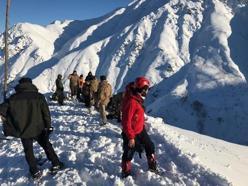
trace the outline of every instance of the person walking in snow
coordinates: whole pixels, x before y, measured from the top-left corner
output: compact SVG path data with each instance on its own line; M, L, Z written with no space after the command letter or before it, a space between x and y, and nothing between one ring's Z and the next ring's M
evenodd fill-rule
M99 81L96 77L97 76L92 76L92 80L90 82L90 91L91 97L90 95L91 99L91 106L93 106L97 107L98 93Z
M83 88L83 94L84 100L83 98L85 105L85 107L89 109L90 112L91 104L91 98L90 85L90 81L85 81Z
M78 82L78 87L77 98L81 103L83 99L83 88L84 82L83 75L82 73L79 77Z
M79 76L77 75L77 71L74 70L72 74L71 73L68 78L70 81L70 85L69 83L70 87L71 93L71 98L74 99L76 98L78 89L78 84Z
M43 148L47 156L48 160L50 160L52 164L51 171L59 170L63 167L63 163L59 161L59 159L54 150L51 143L49 141L49 134L54 130L51 126L51 121L50 112L46 101L44 96L38 92L38 90L36 86L32 84L32 79L24 77L19 80L19 84L15 88L16 93L14 94L2 104L0 106L0 114L5 118L5 122L9 127L12 131L7 134L15 137L20 138L23 146L26 160L29 166L29 170L33 178L37 178L41 177L42 173L38 168L36 160L33 151L33 140L37 141L39 145Z
M131 173L131 162L134 154L137 150L140 154L144 148L145 149L148 165L149 170L156 172L157 170L157 165L154 154L155 150L154 144L147 133L144 124L144 112L145 114L143 103L148 91L150 85L149 80L144 77L137 77L134 83L130 84L126 87L127 93L126 91L123 99L122 110L122 123L123 131L122 129L123 147L124 151L122 157L122 176L125 177L129 176Z
M62 81L62 75L60 74L59 73L55 82L56 86L56 97L57 95L59 105L63 105L64 103L64 89Z
M106 111L106 107L109 102L110 98L112 95L112 87L108 82L106 79L106 76L102 75L101 77L100 75L100 80L101 80L99 85L97 93L98 93L97 106L98 107L99 107L100 114L101 118L101 125L106 125L107 123Z

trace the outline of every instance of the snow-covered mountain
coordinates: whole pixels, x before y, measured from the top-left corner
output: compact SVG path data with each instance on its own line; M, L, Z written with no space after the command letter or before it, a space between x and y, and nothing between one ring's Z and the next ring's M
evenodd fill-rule
M122 91L127 83L134 80L138 76L142 75L151 79L152 87L146 103L149 115L164 117L167 123L237 143L248 144L247 136L248 132L248 97L247 93L248 63L248 55L246 51L248 40L248 6L242 6L235 0L135 0L125 8L121 8L99 18L82 21L56 21L45 27L26 23L22 23L15 26L10 30L10 60L9 64L10 72L9 78L11 88L21 76L30 76L41 91L45 93L53 91L55 79L59 73L63 75L65 85L69 86L67 78L74 69L80 74L86 75L90 70L97 75L106 74L108 79L114 88L115 92ZM0 78L3 79L3 62L0 62ZM2 35L0 47L3 48ZM4 57L1 51L0 61Z

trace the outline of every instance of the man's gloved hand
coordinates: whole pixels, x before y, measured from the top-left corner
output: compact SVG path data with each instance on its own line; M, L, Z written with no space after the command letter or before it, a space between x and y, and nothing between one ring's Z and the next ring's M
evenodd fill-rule
M53 127L48 127L50 128L45 128L44 131L46 135L50 135L53 131Z

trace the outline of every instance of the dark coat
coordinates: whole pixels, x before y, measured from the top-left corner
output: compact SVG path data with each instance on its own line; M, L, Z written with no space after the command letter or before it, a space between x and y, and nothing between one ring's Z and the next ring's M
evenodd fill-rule
M62 81L60 78L57 78L56 81L56 91L63 91L64 89Z
M94 76L93 77L92 73L88 73L88 74L85 79L85 81L89 81L93 80Z
M16 130L10 135L20 138L32 138L37 136L46 128L51 127L51 121L50 112L45 98L42 94L38 93L38 89L31 83L22 83L15 86L16 93L11 96L4 104L0 105L0 110L4 110L7 106L6 114L2 113L6 118L6 124L10 126Z

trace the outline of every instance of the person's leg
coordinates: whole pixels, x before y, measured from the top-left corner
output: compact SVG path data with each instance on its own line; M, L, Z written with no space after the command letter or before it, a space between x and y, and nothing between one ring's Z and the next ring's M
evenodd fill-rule
M122 132L123 144L123 149L122 162L121 164L123 177L126 177L130 175L131 173L131 161L134 155L135 151L135 149L134 148L130 148L128 145L129 140L128 139L126 135Z
M37 171L38 173L37 163L34 155L33 148L33 139L21 139L21 140L24 150L26 160L29 166L29 170L32 175L34 175Z
M100 114L102 122L102 124L106 124L107 122L106 112L105 108L106 106L102 104L100 104L100 109L99 107L100 111Z
M64 97L63 91L58 91L58 103L61 105L63 105Z
M78 86L76 86L78 85L74 86L74 97L76 98L78 91Z
M151 170L156 171L157 169L157 165L155 157L155 148L154 144L151 140L145 129L144 127L144 129L139 136L140 136L140 141L144 146L147 158L148 164L148 168Z
M71 98L73 98L74 90L73 89L73 85L70 85L71 94Z
M49 161L51 161L53 166L61 165L60 164L60 162L58 157L53 148L51 143L49 141L49 136L44 133L42 133L36 138L38 139L36 139L39 144L44 150L46 154Z

